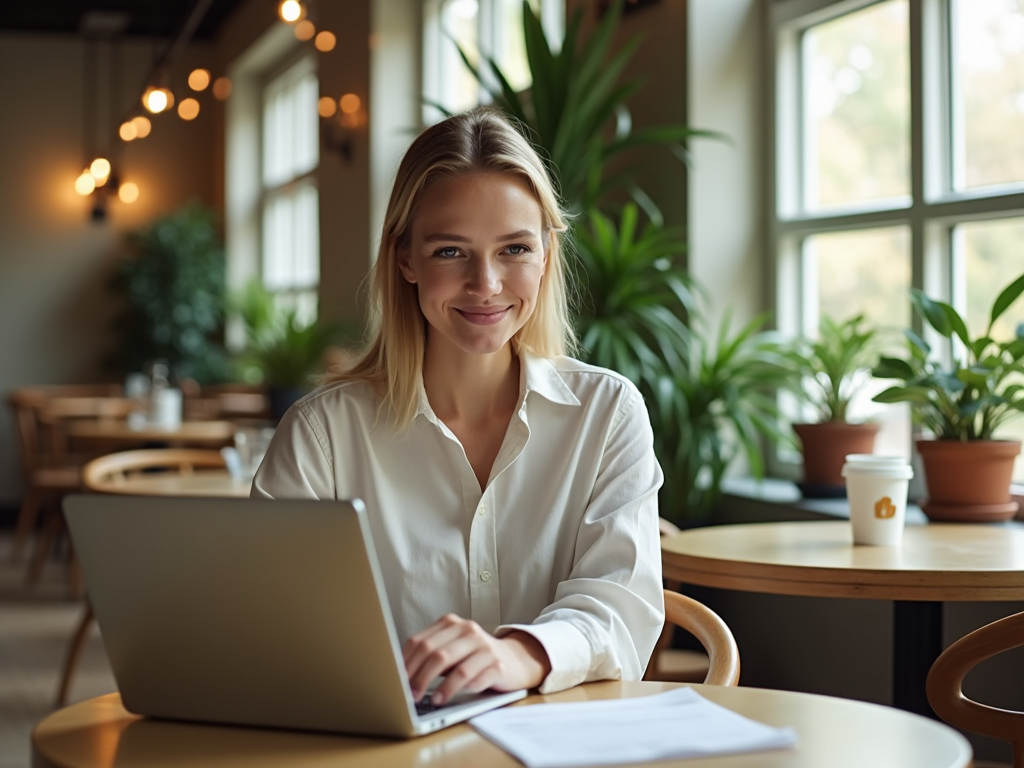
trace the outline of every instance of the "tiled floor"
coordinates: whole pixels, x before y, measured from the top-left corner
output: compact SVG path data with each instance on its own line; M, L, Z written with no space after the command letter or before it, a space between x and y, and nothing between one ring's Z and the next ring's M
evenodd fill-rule
M62 565L56 561L49 564L41 583L31 590L23 585L24 566L15 566L10 559L10 535L7 531L0 533L0 768L28 768L30 761L29 737L34 724L52 711L59 673L70 636L80 617L82 609L80 602L67 599ZM70 692L69 702L73 702L116 690L99 634L94 625Z

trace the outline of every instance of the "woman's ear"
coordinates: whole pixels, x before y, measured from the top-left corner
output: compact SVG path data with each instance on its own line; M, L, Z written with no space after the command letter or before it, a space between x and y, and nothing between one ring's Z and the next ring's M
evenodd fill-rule
M398 246L396 249L396 257L398 266L403 275L408 282L414 284L417 282L415 274L409 262L411 254L409 246Z

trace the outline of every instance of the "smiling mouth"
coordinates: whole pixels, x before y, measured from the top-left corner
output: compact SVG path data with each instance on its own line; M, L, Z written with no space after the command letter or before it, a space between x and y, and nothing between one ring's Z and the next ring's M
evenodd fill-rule
M488 325L495 324L504 319L511 307L504 307L502 308L485 308L463 309L455 309L465 320L471 323L479 325Z

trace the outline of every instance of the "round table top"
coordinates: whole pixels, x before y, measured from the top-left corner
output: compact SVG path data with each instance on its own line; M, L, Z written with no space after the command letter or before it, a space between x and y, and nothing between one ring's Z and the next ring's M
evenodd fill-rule
M105 486L104 493L135 495L214 497L248 497L251 489L251 479L235 481L226 470L197 470L189 474L181 474L170 472L146 474L135 474Z
M122 707L119 694L109 694L57 711L38 723L32 735L33 765L37 768L97 768L187 765L193 768L258 768L287 765L291 768L375 768L379 766L487 766L491 768L522 768L519 762L463 723L423 737L406 740L387 740L279 730L213 726L144 719L130 714ZM884 706L836 698L774 690L693 685L706 698L750 718L774 726L792 726L798 734L798 745L789 749L657 763L685 768L864 768L960 768L971 764L971 747L962 735L942 723ZM605 682L588 684L548 696L532 695L515 706L546 702L582 701L648 695L672 688L677 684L648 682Z
M69 422L67 426L67 434L74 438L134 442L159 441L178 444L227 444L232 442L236 428L231 421L182 421L178 427L170 429L153 424L145 424L137 428L131 426L124 420L82 419Z
M996 524L930 524L906 526L901 545L894 547L853 545L849 521L830 521L725 525L693 529L661 539L664 577L691 584L773 594L925 601L995 601L1024 599L1024 527Z

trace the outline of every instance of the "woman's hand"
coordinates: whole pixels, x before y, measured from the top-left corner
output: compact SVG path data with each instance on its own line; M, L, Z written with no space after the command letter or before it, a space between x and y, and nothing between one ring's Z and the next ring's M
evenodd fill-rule
M434 705L441 705L460 691L479 692L488 689L508 691L538 686L550 672L550 662L540 642L526 632L515 631L501 638L495 638L473 621L447 614L429 627L410 638L402 651L414 699L418 701L435 678L442 675L447 677L430 698Z

